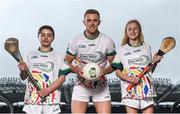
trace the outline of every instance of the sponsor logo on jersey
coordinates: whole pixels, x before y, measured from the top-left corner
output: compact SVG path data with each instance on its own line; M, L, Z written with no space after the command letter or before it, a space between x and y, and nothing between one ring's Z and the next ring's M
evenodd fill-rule
M129 59L128 62L129 65L146 65L150 62L150 58L146 55L143 55L139 57L134 59Z
M43 70L41 71L49 72L53 71L54 67L54 63L49 61L50 62L42 63L35 63L33 64L33 68L37 68Z
M90 44L87 46L95 46L95 44Z
M40 57L44 57L47 58L49 56L45 55L40 55Z
M135 52L140 52L142 50L138 49L136 50L133 51Z
M80 57L81 60L85 60L86 61L87 60L92 62L96 62L96 63L100 61L105 59L105 57L103 53L99 51L98 51L93 54L81 54Z
M124 53L124 56L127 56L133 54L130 52L126 52L128 53ZM134 52L140 52L142 50L138 49L136 50L132 51Z

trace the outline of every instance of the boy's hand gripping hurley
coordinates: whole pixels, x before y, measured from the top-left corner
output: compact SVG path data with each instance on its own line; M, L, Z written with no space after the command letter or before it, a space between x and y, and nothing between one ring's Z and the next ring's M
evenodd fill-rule
M14 38L8 38L5 42L4 47L7 52L12 55L17 62L19 62L23 60L23 59L20 53L19 48L18 39ZM38 81L35 79L33 77L28 68L27 67L26 71L28 78L33 85L35 86L38 91L42 89L38 84ZM47 99L45 97L41 97L41 102L43 102Z

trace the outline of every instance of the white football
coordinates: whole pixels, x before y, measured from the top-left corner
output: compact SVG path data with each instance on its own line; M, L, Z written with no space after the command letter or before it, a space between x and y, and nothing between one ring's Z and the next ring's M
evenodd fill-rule
M90 81L98 79L100 75L100 68L98 64L96 63L90 63L86 64L83 68L83 75L85 79Z

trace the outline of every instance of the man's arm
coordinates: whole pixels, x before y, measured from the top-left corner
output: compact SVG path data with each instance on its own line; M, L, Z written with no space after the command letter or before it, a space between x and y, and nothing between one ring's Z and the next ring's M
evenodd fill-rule
M80 74L81 70L78 66L74 66L72 65L72 61L77 57L72 55L66 54L65 59L67 64L70 68L73 73L77 73L75 74L82 75Z
M107 67L103 68L102 69L102 75L104 75L112 73L114 70L111 65L113 60L115 56L108 56L107 59L109 63L109 65Z

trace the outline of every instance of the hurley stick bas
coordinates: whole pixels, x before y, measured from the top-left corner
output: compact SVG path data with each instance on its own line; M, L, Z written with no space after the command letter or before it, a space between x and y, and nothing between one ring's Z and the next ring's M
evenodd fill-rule
M164 38L162 42L159 50L157 54L159 56L163 56L164 55L175 47L176 43L175 39L172 37L168 37ZM157 62L158 61L153 61L147 65L143 70L143 71L136 77L141 78L148 72L152 70L150 69L153 68L153 67ZM130 94L132 88L134 85L132 82L126 89Z
M18 39L14 38L8 38L5 42L4 47L7 52L12 55L17 62L19 62L23 60L22 56L21 55L19 50L19 46ZM25 72L26 72L27 76L31 83L35 86L38 91L42 89L38 84L38 81L35 79L33 77L31 73L28 68L27 68ZM47 99L45 97L41 97L41 102L43 102Z

